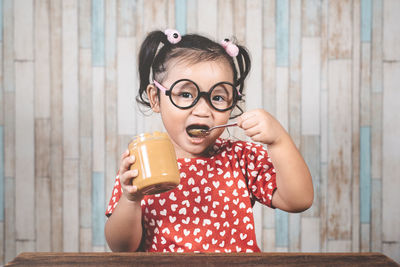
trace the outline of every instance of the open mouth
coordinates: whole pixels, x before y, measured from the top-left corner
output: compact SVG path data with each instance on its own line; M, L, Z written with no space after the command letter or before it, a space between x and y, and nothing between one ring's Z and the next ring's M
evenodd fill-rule
M199 133L209 130L209 127L206 125L202 125L195 124L188 126L186 129L187 134L191 137L201 137L201 134Z

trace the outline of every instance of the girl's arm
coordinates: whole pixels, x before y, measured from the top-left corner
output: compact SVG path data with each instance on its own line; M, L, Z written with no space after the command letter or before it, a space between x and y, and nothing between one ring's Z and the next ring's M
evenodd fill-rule
M261 109L257 109L245 113L240 116L238 120L238 126L245 130L245 134L252 138L252 140L266 144L268 148L268 152L276 171L276 177L277 189L273 195L272 200L272 205L277 208L290 212L300 212L309 208L312 204L314 197L312 179L309 171L305 162L289 135L286 131L275 118L267 112Z
M112 251L128 252L137 250L140 244L142 236L142 219L141 200L143 196L137 192L136 186L132 186L132 180L138 175L138 171L129 169L130 165L135 161L134 157L129 157L129 151L125 151L122 155L119 171L119 177L122 189L122 194L115 209L106 222L105 229L105 236L108 244Z
M111 216L107 219L105 227L105 236L108 244L112 251L117 252L127 252L136 251L140 244L142 236L142 221L141 223L142 215L140 201L131 201L122 195L116 207Z

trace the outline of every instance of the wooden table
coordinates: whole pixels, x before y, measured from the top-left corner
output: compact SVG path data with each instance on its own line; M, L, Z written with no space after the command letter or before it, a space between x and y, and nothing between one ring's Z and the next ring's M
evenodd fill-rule
M59 267L66 266L127 266L175 266L173 267L186 266L192 267L199 266L273 266L362 266L377 266L381 267L386 266L400 266L391 259L380 253L232 253L228 254L216 253L146 253L142 252L132 253L111 253L107 252L93 253L48 253L39 252L35 253L22 253L5 266L55 266Z

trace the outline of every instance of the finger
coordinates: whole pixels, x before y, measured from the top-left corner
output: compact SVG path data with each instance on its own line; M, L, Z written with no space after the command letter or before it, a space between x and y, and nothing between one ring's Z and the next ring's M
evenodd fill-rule
M262 133L258 133L256 134L251 137L252 140L256 142L260 142L264 143L263 137Z
M129 156L123 159L121 162L120 168L121 172L125 172L125 171L130 169L131 165L134 164L135 160L135 156L133 155L131 156Z
M137 186L133 185L126 185L124 191L125 191L129 194L131 195L137 193L138 191Z
M132 169L134 170L130 170L126 171L120 176L121 184L126 185L130 185L132 184L132 180L137 177L138 173L138 170L136 169Z
M247 120L250 119L250 118L255 116L254 112L253 111L249 111L244 113L237 119L242 123Z
M252 117L243 122L241 128L245 130L250 129L256 127L259 122L257 118L258 117Z
M125 158L129 156L129 154L130 154L128 149L126 149L121 155L120 159L121 161Z
M246 130L245 129L245 134L250 137L252 138L256 135L261 134L261 132L258 128L252 127L254 128L250 128Z

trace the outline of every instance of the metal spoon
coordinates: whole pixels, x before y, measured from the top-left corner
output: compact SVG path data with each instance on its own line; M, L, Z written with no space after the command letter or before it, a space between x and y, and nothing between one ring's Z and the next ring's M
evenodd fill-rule
M222 125L215 126L208 129L209 130L203 129L192 129L188 130L189 134L193 136L200 137L204 137L210 134L211 131L218 128L227 127L236 126L237 124L237 122L233 122L235 123L230 123Z

